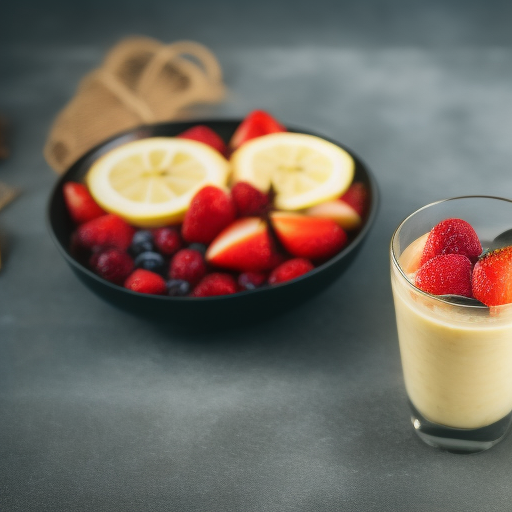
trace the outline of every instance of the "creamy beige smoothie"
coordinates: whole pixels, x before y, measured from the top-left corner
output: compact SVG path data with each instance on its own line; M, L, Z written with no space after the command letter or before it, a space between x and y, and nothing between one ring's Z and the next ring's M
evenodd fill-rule
M417 289L397 267L396 262L391 263L391 277L404 378L408 396L413 404L424 417L433 422L451 427L464 428L477 428L489 425L505 417L512 409L512 304L493 308L453 305Z

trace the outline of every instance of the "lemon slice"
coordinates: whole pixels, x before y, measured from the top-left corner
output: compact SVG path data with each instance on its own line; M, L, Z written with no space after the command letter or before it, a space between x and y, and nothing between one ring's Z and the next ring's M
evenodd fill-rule
M105 210L119 215L132 224L141 227L156 227L181 221L195 193L205 185L214 185L225 188L228 175L229 163L217 151L202 143L186 139L167 137L154 137L131 142L113 149L95 162L87 173L86 181L92 196Z
M316 136L289 132L270 134L253 139L247 142L234 152L231 158L234 182L246 181L266 193L272 187L276 194L275 203L277 208L285 210L300 210L340 196L349 186L353 179L355 166L352 157L338 146Z

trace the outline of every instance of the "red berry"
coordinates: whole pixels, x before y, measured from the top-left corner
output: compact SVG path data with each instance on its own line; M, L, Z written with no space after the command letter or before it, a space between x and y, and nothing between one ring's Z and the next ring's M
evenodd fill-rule
M287 131L286 128L269 114L262 110L255 110L248 114L236 129L229 143L230 148L235 149L237 148L247 141L257 137L272 133Z
M107 214L82 224L77 228L75 240L78 245L84 248L90 249L114 247L124 251L130 246L135 230L135 229L119 217L113 214Z
M273 212L271 215L271 220L275 233L286 250L293 256L313 260L324 260L331 257L342 249L342 247L348 242L348 237L344 230L332 219L307 216L306 215L290 212Z
M132 272L134 268L134 263L132 259L127 253L115 248L111 248L92 254L90 261L90 265L93 271L101 277L111 282L121 285Z
M124 287L133 291L141 293L161 295L166 293L167 290L165 281L163 277L153 272L143 269L137 269L127 278L124 284Z
M312 270L314 266L308 259L302 258L295 258L284 262L274 269L271 273L268 280L269 284L274 285L296 278Z
M87 187L83 184L75 182L68 182L63 185L63 195L66 206L71 217L75 223L80 224L96 218L105 214L106 213L95 201L91 195Z
M186 130L177 136L180 138L184 138L194 140L208 145L215 149L224 155L227 153L227 149L226 145L222 139L215 131L208 127L204 125L196 125Z
M486 254L475 264L472 278L473 294L476 299L489 306L494 306L511 303L512 301L512 247L507 247L492 251Z
M172 227L163 227L155 230L153 234L153 239L156 247L160 253L166 256L171 256L177 252L182 246L182 242L181 237L177 229Z
M223 273L212 273L205 276L194 289L190 296L197 297L203 297L225 295L233 294L237 292L237 284L235 280L231 275Z
M361 182L354 182L349 188L339 199L342 200L348 204L362 217L366 211L368 199L368 192L366 186Z
M461 219L451 218L442 221L432 228L427 239L420 264L422 265L435 256L443 254L458 254L467 256L474 264L483 250L477 234L469 223Z
M209 185L204 187L195 194L185 215L182 227L182 235L185 240L190 243L196 242L205 244L209 244L217 235L235 219L236 211L231 196L218 187Z
M471 283L472 269L472 263L466 256L459 254L441 254L429 260L422 265L416 274L415 281L415 285L422 290L433 295L442 295L451 294L472 297L472 287Z
M200 252L192 249L182 249L175 254L171 261L169 269L169 278L177 280L183 280L189 282L192 286L199 282L206 273L207 270L205 260Z
M255 289L259 287L265 283L267 279L267 274L262 272L244 272L239 275L237 280L239 287L245 290L251 290Z
M232 197L239 216L260 216L264 214L269 204L269 196L257 189L249 183L245 182L238 182L232 187L231 192Z

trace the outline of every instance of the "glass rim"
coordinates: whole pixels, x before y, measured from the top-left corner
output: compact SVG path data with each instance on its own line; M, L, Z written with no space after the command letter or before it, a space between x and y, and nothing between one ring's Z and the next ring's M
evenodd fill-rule
M411 218L418 213L433 206L455 200L470 199L489 199L507 202L512 204L512 199L508 199L503 197L486 195L466 195L442 199L437 201L432 202L416 210L403 219L394 231L391 238L390 247L391 260L393 265L397 270L410 288L417 293L429 299L454 307L472 310L487 310L491 307L484 305L456 304L446 299L441 296L437 296L424 291L414 285L409 279L399 263L394 250L394 242L403 225ZM497 306L492 306L493 309L508 307L512 307L512 304L505 304Z

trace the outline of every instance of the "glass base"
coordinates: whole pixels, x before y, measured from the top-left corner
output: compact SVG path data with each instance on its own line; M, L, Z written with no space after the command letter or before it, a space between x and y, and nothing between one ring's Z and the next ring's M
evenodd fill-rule
M467 454L480 452L489 449L502 440L507 432L512 421L512 412L500 420L490 425L484 427L473 429L465 429L455 428L437 424L432 422L427 419L415 408L413 404L409 401L412 412L411 421L418 436L428 445L453 453Z

